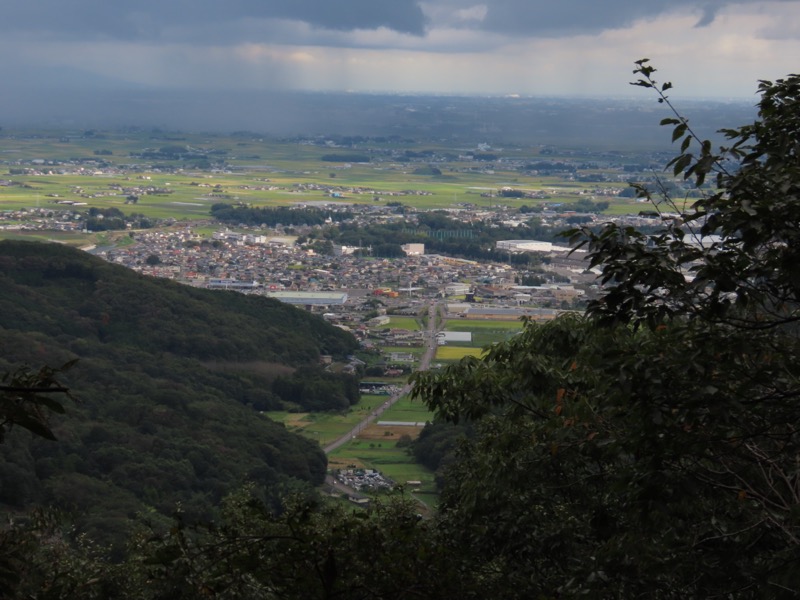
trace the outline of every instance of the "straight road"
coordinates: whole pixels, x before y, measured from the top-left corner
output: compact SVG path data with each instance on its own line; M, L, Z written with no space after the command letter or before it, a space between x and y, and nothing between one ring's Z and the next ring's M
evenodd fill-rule
M410 383L406 383L400 390L390 397L379 407L372 412L352 429L344 435L323 447L323 451L328 454L355 438L359 433L402 397L410 392L412 387ZM437 313L439 309L439 304L433 300L428 307L428 325L426 339L426 348L417 370L428 370L437 350L437 342L436 335L443 326L444 320L443 318L437 328Z

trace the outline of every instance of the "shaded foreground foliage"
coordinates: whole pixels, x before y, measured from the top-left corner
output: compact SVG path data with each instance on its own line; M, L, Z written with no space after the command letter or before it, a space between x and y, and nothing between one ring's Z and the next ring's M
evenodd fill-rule
M45 366L36 371L26 367L19 368L14 372L5 373L0 380L0 445L4 442L9 431L15 427L22 428L37 436L51 440L56 439L49 425L49 416L53 413L64 414L65 409L60 396L70 397L69 389L60 384L57 378L60 374L75 365L74 360L57 369Z
M142 528L132 539L125 560L111 565L98 548L86 544L66 545L63 540L64 533L54 515L40 514L26 531L19 528L0 534L1 546L19 551L10 561L20 577L12 581L0 579L0 591L12 592L14 597L56 598L177 599L212 598L265 600L282 599L337 598L398 600L408 598L473 598L462 582L471 581L440 544L433 523L421 519L412 500L399 496L366 512L292 495L278 511L269 508L251 487L227 497L215 526L191 526L178 517L172 529L162 535Z
M694 134L683 117L665 120L682 146L672 171L700 185L709 177L717 187L689 207L666 195L652 199L666 217L663 231L648 236L610 224L599 232L581 228L570 233L601 270L606 293L581 316L562 317L546 325L527 324L523 334L446 369L416 375L414 391L444 421L468 423L471 435L459 442L455 460L446 465L439 515L430 521L419 521L403 497L366 513L315 505L314 500L292 500L276 513L255 489L231 496L217 528L194 530L179 520L169 533L136 539L125 561L112 567L80 548L52 557L60 536L41 537L41 529L8 531L39 540L27 551L37 569L17 586L41 597L135 597L312 598L642 598L786 598L800 595L800 345L797 331L799 278L795 276L800 182L800 76L783 80L762 83L759 121L726 133L733 145L714 154L706 142L695 145ZM663 103L670 84L657 85L647 61L637 63L638 85L655 90ZM67 595L53 584L69 580L73 588ZM440 430L427 434L433 443Z
M580 319L564 317L546 326L528 326L522 335L492 349L482 360L468 359L442 372L419 376L415 390L443 419L472 421L478 434L461 448L460 460L449 470L443 498L442 523L471 554L476 568L489 562L501 565L518 597L590 594L596 597L794 597L800 593L800 341L797 326L800 286L797 272L800 223L800 76L761 84L760 121L725 133L733 144L715 154L707 141L696 144L689 122L679 115L665 120L682 152L671 164L674 173L699 185L712 178L717 188L689 206L667 195L650 198L665 217L664 229L650 236L611 224L598 232L585 228L570 233L573 242L587 247L592 265L601 268L605 292ZM657 85L647 61L637 62L638 85L655 90L662 104L670 84Z

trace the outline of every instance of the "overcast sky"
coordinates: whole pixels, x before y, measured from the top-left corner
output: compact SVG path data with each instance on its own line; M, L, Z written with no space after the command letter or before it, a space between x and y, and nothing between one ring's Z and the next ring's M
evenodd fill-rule
M42 89L52 86L189 90L320 90L454 94L630 96L643 91L629 87L633 60L649 56L661 76L675 83L675 94L690 97L754 98L758 79L774 79L800 70L800 0L482 0L147 0L0 0L0 76L3 88Z

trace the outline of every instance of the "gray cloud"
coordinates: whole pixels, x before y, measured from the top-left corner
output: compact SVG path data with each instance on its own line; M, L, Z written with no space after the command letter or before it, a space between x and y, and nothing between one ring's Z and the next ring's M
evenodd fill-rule
M749 3L753 0L292 0L140 0L124 3L107 0L0 0L0 33L14 33L36 39L132 41L202 43L224 44L272 42L281 22L295 21L319 30L343 32L384 28L401 33L422 36L429 30L440 26L487 31L514 36L538 36L553 37L625 27L638 20L676 11L696 11L698 18L697 26L706 26L712 23L720 9L732 5ZM465 18L465 15L480 15L480 18ZM800 0L775 0L788 3Z
M31 35L47 39L100 39L134 41L177 41L168 38L167 32L181 31L186 38L178 41L204 41L201 33L216 25L232 33L237 30L228 25L256 20L281 19L301 21L318 28L343 31L384 28L416 35L424 34L425 18L416 0L253 0L228 0L224 3L217 0L139 0L127 4L105 0L79 0L72 2L61 0L0 0L0 31ZM254 39L230 38L230 42L264 42L252 28L237 31L246 33Z
M350 0L337 2L328 0L281 0L269 3L271 16L300 20L316 26L337 30L370 29L385 27L401 32L421 35L424 31L424 19L423 14L417 2L413 0Z
M555 37L564 35L594 33L609 29L624 28L641 19L652 18L671 12L692 10L698 13L697 27L710 25L720 10L727 6L752 3L752 0L552 0L545 1L533 0L441 0L455 7L465 7L484 4L487 9L485 17L481 22L468 25L489 31L517 36L538 36ZM798 0L775 0L779 2L798 2Z
M696 25L696 27L704 27L712 24L716 16L718 8L717 6L704 6L702 15Z
M699 94L752 94L752 87L741 88L728 83L737 78L779 77L791 70L800 34L799 0L224 0L140 0L124 3L108 0L0 0L0 52L10 59L0 63L0 81L6 82L0 101L20 109L34 106L20 95L11 103L12 90L42 98L54 91L109 90L274 90L278 89L431 91L450 93L543 93L549 89L561 93L615 93L626 88L629 61L642 55L652 56L664 70L688 69ZM630 32L599 36L604 31L626 29ZM665 15L678 15L682 19L658 19ZM743 44L730 44L735 35Z

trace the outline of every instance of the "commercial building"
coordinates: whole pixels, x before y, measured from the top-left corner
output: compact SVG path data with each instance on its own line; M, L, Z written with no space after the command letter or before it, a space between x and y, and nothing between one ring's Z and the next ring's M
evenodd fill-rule
M290 291L270 291L265 295L289 304L311 306L321 306L344 305L348 297L347 293L341 292L312 292Z
M496 242L496 249L505 252L551 252L554 250L554 246L552 242L529 240L502 240ZM566 252L569 248L563 248Z
M421 256L425 254L425 243L409 243L401 246L402 250L404 251L407 256Z

